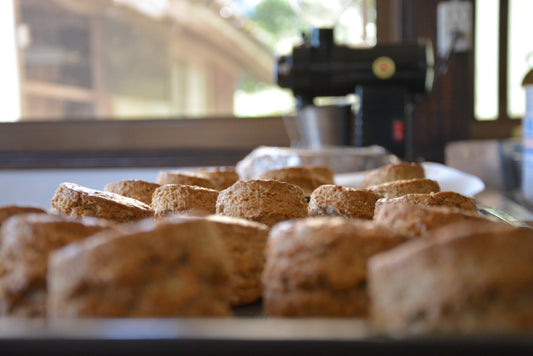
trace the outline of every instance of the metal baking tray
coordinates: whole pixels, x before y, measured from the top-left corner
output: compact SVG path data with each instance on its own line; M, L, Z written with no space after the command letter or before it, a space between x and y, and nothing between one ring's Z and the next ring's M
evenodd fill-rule
M235 355L285 355L306 354L337 355L341 354L360 355L531 355L533 351L533 337L524 335L488 335L456 336L392 337L373 333L367 322L361 319L329 319L261 318L246 316L237 316L236 318L200 319L129 319L23 320L6 318L0 320L0 349L2 355L29 354L72 355L164 355L190 354Z

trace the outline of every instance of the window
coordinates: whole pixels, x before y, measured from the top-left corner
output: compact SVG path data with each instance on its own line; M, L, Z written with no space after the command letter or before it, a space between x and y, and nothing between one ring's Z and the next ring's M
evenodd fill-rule
M529 0L476 0L476 31L475 86L475 102L474 109L476 120L491 120L513 118L520 118L524 115L525 105L525 92L521 86L521 82L526 73L533 67L533 43L530 37L531 30L530 17L533 12L533 2Z
M106 0L90 1L68 0L2 0L0 9L3 43L11 49L1 65L8 79L3 85L10 94L11 111L0 121L15 121L97 119L176 118L280 115L294 109L292 94L275 86L271 76L275 56L290 50L309 26L294 13L287 0ZM375 0L357 0L347 9L339 21L338 40L351 45L370 45L375 43Z

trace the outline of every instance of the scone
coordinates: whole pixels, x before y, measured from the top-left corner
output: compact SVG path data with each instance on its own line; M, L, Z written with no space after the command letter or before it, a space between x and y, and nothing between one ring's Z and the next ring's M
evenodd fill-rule
M194 170L187 173L207 179L211 181L215 184L217 190L222 190L227 188L232 185L239 180L239 176L235 169L228 167L214 167L212 168L207 168Z
M440 229L424 239L413 240L393 250L378 254L369 260L369 289L371 301L371 316L375 327L383 332L416 334L429 333L476 334L480 335L531 332L533 327L533 230L528 228L515 228L493 222L460 222Z
M178 213L201 216L215 213L217 199L219 192L216 190L190 185L166 184L156 189L153 194L151 207L156 217L163 216L170 213Z
M368 190L355 188L345 187L337 185L322 185L311 194L308 207L308 216L342 216L350 218L361 218L372 219L374 214L374 210L376 202L381 196Z
M378 226L367 220L335 217L316 217L283 222L277 225L270 232L266 250L266 263L262 278L263 284L263 304L265 312L270 316L310 317L355 317L366 316L368 311L367 280L366 264L369 257L379 252L392 248L405 241L404 237L384 227Z
M362 188L366 188L371 186L393 181L420 178L425 178L425 172L423 167L419 164L415 162L400 162L402 163L393 164L366 171L360 186Z
M281 221L296 218L307 217L307 202L303 190L298 186L288 183L271 180L249 180L247 181L239 181L230 187L220 192L216 204L216 213L222 215L238 217L262 223L271 226Z
M213 224L228 253L228 257L232 265L230 286L231 290L230 302L232 306L239 306L251 303L261 299L262 294L261 277L265 262L264 251L268 235L269 229L266 225L244 219L217 215L211 215L204 217L194 217L179 215L173 215L166 217L175 221L181 219L204 219Z
M384 183L367 187L366 189L378 194L384 198L393 198L402 196L407 194L440 192L440 187L437 181L423 178L413 178L415 179L400 180Z
M103 232L81 242L68 245L50 255L48 273L48 315L52 317L172 317L227 316L232 314L229 302L230 284L230 263L223 245L212 224L204 220L186 220L172 223L163 219L159 221L147 219L115 231Z
M108 228L109 226L96 220L87 220L83 221L59 216L39 213L19 214L11 217L4 223L0 231L2 242L0 249L0 307L1 315L18 316L44 316L46 309L47 283L46 278L48 257L51 252L63 246Z
M51 201L51 212L74 217L90 216L107 219L122 223L140 220L148 217L153 216L153 212L148 205L134 199L122 196L118 194L91 189L74 183L61 183L55 193Z
M454 222L465 221L478 221L485 222L489 220L480 216L476 211L472 212L467 211L456 208L441 206L429 206L415 205L407 203L399 203L395 204L383 204L376 207L374 217L374 221L378 224L392 228L394 230L413 238L427 235L430 230L435 229Z
M448 191L443 191L445 192L408 194L395 198L381 198L376 203L376 207L387 204L409 204L427 206L442 206L456 208L473 213L477 213L477 206L474 199L456 192Z
M269 170L259 175L256 179L265 180L271 179L289 183L299 186L303 189L305 194L309 195L318 187L325 184L334 184L334 171L328 167L318 166L298 166L296 167L291 167Z
M104 191L110 192L131 198L136 199L148 205L150 205L152 198L153 193L160 185L156 183L149 182L141 180L122 180L122 181L106 184L104 187Z
M156 181L159 185L173 184L188 185L192 185L212 189L216 189L219 187L213 181L207 178L195 175L190 173L173 171L167 171L163 170L159 172Z
M0 207L0 226L10 217L14 215L20 214L31 213L47 213L46 210L39 207L30 206L16 205L7 205Z

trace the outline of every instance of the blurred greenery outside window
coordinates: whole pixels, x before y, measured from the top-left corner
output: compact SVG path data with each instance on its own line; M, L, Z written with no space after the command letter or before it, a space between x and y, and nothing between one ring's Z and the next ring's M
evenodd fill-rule
M293 46L301 42L302 34L309 31L309 26L293 10L286 0L3 0L0 10L3 41L12 50L5 55L1 67L9 79L0 89L12 95L11 110L0 121L72 120L81 119L119 119L276 116L294 111L294 99L290 91L281 89L274 84L273 71L276 56L290 52ZM376 43L375 15L375 0L354 0L340 18L336 27L336 42L352 46L370 46Z

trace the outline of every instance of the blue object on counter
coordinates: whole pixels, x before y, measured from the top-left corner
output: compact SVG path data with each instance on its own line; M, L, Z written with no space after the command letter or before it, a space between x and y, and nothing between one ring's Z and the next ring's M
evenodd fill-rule
M525 86L526 94L526 110L522 125L523 133L522 176L521 190L523 195L528 201L533 202L533 69L526 76L521 84Z

